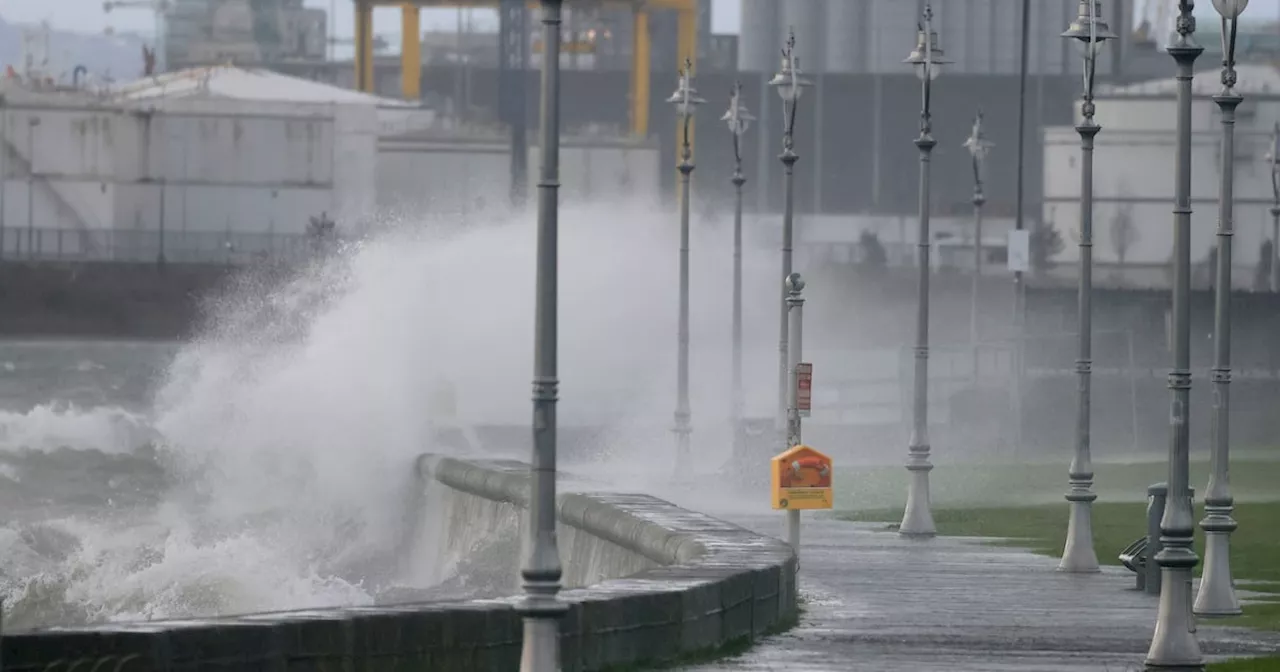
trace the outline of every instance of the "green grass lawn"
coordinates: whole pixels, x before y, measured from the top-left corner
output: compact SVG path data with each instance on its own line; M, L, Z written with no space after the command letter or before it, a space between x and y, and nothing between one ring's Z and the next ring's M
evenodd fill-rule
M1280 657L1267 657L1265 658L1245 659L1233 660L1221 663L1212 664L1207 667L1207 672L1280 672Z

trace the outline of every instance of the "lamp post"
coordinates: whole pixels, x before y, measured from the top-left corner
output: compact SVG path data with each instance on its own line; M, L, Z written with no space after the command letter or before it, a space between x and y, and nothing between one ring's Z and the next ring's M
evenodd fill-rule
M1058 570L1066 572L1091 573L1100 571L1094 547L1091 520L1091 504L1098 497L1091 490L1094 475L1090 456L1092 337L1093 206L1093 174L1094 140L1101 128L1095 121L1094 86L1097 56L1106 41L1115 37L1102 17L1101 0L1081 0L1077 17L1062 36L1077 41L1083 52L1083 91L1080 122L1076 127L1081 143L1081 210L1080 214L1078 303L1077 414L1074 456L1069 468L1069 491L1065 497L1070 507L1068 528L1063 555Z
M515 608L524 620L521 672L554 672L560 670L559 623L568 607L558 599L562 573L556 534L556 405L558 397L557 353L559 133L559 61L562 0L541 0L541 14L544 51L541 84L541 162L538 190L532 438L531 486L524 559L521 569L523 596Z
M794 55L795 36L792 30L782 51L781 70L767 83L776 89L783 102L783 151L779 158L784 168L784 207L781 251L782 255L782 277L789 277L792 271L793 221L794 195L793 191L794 167L799 157L794 151L794 127L798 102L804 90L813 84L801 75L799 58ZM779 302L780 329L778 402L777 407L777 427L785 436L788 380L787 369L788 344L787 293L784 285Z
M1272 248L1270 272L1270 288L1272 292L1280 292L1280 121L1274 125L1270 145L1270 149L1265 158L1269 164L1273 191L1273 204L1269 211L1272 217Z
M1191 600L1192 570L1199 560L1192 549L1194 521L1189 489L1189 407L1191 382L1190 359L1190 293L1192 80L1194 63L1203 50L1194 40L1196 21L1193 15L1194 0L1179 0L1175 35L1167 50L1177 63L1177 127L1174 222L1173 342L1174 360L1168 384L1171 391L1168 498L1161 522L1161 549L1153 558L1161 569L1161 590L1157 621L1146 661L1147 669L1203 669L1203 660L1196 636Z
M1201 582L1193 609L1196 614L1210 616L1225 616L1241 614L1242 610L1234 590L1229 557L1229 538L1238 525L1232 517L1233 499L1229 492L1229 387L1231 380L1231 307L1234 163L1234 130L1236 111L1243 98L1233 90L1237 80L1234 57L1238 19L1249 0L1214 0L1213 4L1221 16L1224 62L1221 78L1223 89L1214 99L1221 112L1222 134L1222 154L1215 290L1214 365L1212 370L1213 398L1211 421L1211 472L1205 496L1205 518L1200 522L1205 534L1205 556Z
M742 455L744 437L742 424L745 402L744 397L742 363L742 330L743 326L742 311L742 238L743 186L746 181L742 171L741 140L754 118L741 101L741 82L736 82L732 91L729 108L721 118L728 126L733 138L735 164L731 181L735 188L735 204L733 226L732 366L731 415L733 430L733 455L738 456Z
M974 207L974 268L971 295L970 332L975 382L978 376L979 304L980 283L984 259L983 236L983 207L986 201L984 192L985 160L994 144L986 139L983 130L983 114L980 109L975 119L971 134L963 145L971 154L974 184L974 193L972 199Z
M690 181L694 166L690 141L690 125L697 106L707 101L699 97L692 85L692 59L686 59L684 69L680 74L677 90L666 100L674 105L682 123L683 133L680 162L677 167L680 174L681 195L680 214L679 289L677 400L674 431L677 438L677 465L686 463L690 453L691 415L689 397L689 249L690 225Z
M28 118L27 151L27 161L28 165L27 178L27 241L26 250L28 258L35 258L34 243L34 195L35 159L34 149L36 129L40 124L40 118L32 116Z
M940 75L942 66L947 63L939 46L937 33L933 30L931 5L926 3L923 13L923 22L919 27L916 47L905 61L912 64L922 83L922 104L919 135L914 142L920 154L918 261L918 304L915 353L913 423L907 467L911 478L904 515L899 531L902 536L933 537L936 532L930 508L929 473L933 467L929 461L930 445L928 432L927 399L929 340L929 287L931 270L930 255L930 167L932 149L937 144L931 134L931 82Z

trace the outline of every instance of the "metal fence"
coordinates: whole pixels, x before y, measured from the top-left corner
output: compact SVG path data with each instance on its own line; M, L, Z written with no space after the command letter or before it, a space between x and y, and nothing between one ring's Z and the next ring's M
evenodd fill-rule
M163 260L170 263L217 263L231 265L242 265L265 262L298 262L312 257L317 249L317 238L303 234L253 233L229 231L168 231L128 229L97 230L30 228L6 228L0 231L0 259L26 261L67 261L154 263Z

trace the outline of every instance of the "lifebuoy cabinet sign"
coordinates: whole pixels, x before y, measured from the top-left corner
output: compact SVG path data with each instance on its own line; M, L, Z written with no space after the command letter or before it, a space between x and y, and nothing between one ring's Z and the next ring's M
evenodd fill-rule
M833 509L833 466L831 458L808 446L798 445L771 459L772 505L774 509L788 510Z

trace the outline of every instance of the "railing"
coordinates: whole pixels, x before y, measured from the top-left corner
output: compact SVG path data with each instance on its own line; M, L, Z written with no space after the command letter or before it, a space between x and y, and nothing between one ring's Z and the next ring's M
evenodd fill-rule
M0 231L0 261L111 262L154 263L162 261L169 263L211 263L231 265L244 265L266 262L288 263L302 261L315 255L317 238L303 234L204 231L200 232L123 229L85 231L78 229L18 228L9 227Z

